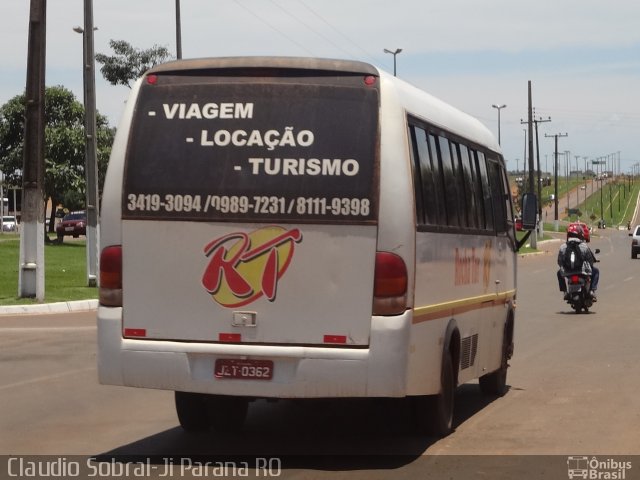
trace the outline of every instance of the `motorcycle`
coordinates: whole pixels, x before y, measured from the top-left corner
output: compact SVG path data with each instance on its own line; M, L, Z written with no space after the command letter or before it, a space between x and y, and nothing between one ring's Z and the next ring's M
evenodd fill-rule
M588 313L593 304L593 299L591 295L591 275L582 273L573 273L565 275L565 279L567 286L567 290L568 297L566 301L574 309L576 313L580 313L582 309L586 313ZM600 253L600 249L597 249L593 252L596 254Z

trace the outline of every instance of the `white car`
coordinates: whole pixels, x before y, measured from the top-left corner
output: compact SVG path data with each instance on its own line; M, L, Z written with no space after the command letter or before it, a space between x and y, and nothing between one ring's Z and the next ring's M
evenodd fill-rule
M15 216L3 216L2 219L2 231L5 232L15 232L17 229L16 219Z
M632 237L631 252L631 257L635 260L640 252L640 225L638 225L632 230L634 231L628 235Z

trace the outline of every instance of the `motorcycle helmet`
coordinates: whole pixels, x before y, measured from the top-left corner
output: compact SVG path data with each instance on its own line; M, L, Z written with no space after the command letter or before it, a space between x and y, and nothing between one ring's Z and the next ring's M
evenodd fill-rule
M576 224L572 224L568 226L567 231L567 241L571 238L577 238L582 241L585 239L583 230L581 226Z

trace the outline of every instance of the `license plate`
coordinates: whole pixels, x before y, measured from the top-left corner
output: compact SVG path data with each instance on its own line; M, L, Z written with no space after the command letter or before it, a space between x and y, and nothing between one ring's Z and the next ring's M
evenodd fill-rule
M273 376L273 361L269 360L250 360L228 359L217 359L215 363L215 378L222 379L241 379L264 380L271 380Z
M69 232L74 230L74 227L65 227L65 231Z

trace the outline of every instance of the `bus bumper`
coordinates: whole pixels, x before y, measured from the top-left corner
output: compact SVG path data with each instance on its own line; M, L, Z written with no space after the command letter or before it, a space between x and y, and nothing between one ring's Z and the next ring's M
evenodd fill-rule
M122 338L122 308L102 307L98 307L98 373L100 383L167 390L264 398L395 397L405 397L407 389L408 347L411 322L410 310L399 316L385 317L372 317L370 344L364 348L354 348L206 343L129 339ZM214 365L217 358L265 359L274 361L273 377L269 380L220 379L214 377Z

